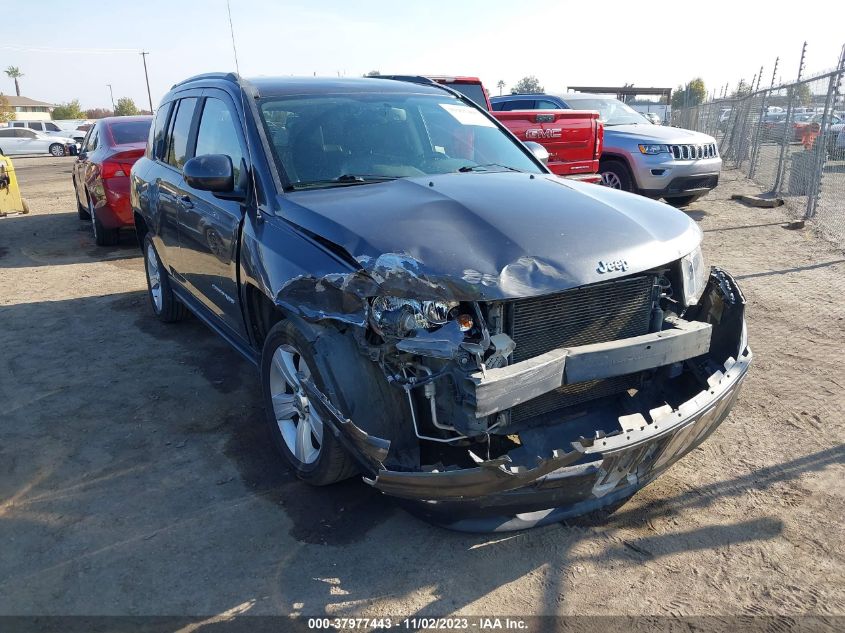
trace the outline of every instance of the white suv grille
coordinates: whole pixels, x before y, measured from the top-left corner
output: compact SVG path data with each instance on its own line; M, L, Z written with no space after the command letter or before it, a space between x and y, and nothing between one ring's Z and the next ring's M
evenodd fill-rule
M717 149L715 143L699 145L686 144L680 145L670 145L669 147L674 159L681 160L693 160L709 158L714 158L718 156Z

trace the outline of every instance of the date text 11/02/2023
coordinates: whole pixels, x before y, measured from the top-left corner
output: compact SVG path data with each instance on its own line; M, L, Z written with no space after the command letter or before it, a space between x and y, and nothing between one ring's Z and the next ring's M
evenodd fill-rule
M477 616L472 618L460 617L412 617L397 619L387 617L375 618L360 618L348 617L326 618L309 618L307 624L310 630L382 630L395 628L409 630L509 630L516 631L527 630L528 626L526 621L520 618L508 617L489 617Z

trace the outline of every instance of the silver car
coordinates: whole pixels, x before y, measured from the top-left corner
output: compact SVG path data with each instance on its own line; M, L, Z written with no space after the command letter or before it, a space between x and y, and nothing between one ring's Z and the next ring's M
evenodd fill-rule
M11 155L41 154L48 153L57 157L74 154L77 150L76 142L72 138L52 136L26 128L12 127L0 128L0 154Z
M674 206L686 206L717 186L722 164L715 139L709 135L680 128L651 125L643 119L642 115L617 99L584 93L569 93L560 96L570 108L582 110L598 110L604 125L604 144L600 166L602 183L610 187L638 193L653 198L663 198Z

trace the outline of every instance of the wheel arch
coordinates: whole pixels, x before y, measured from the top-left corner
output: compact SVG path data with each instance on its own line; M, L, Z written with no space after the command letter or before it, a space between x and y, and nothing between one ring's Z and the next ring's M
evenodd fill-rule
M604 163L613 162L621 164L626 169L632 185L634 193L641 189L635 175L635 171L632 166L628 157L622 154L603 152L600 161L599 169L601 172L601 165Z

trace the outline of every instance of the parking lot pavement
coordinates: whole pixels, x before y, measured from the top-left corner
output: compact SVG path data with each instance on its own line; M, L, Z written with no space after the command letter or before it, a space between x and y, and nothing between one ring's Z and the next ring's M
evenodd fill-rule
M755 193L751 185L727 171L719 188L687 210L704 231L707 257L735 274L748 298L749 330L756 361L735 411L710 439L612 515L499 536L450 533L418 521L358 480L315 490L296 481L275 455L263 428L255 371L195 319L169 326L157 323L147 305L142 261L131 235L112 248L95 248L88 224L77 219L70 180L71 159L16 159L15 165L32 214L0 220L0 614L216 614L235 608L253 614L411 615L416 614L704 614L841 614L845 603L845 490L843 322L845 255L806 231L785 231L782 209L749 209L729 200L731 193Z

